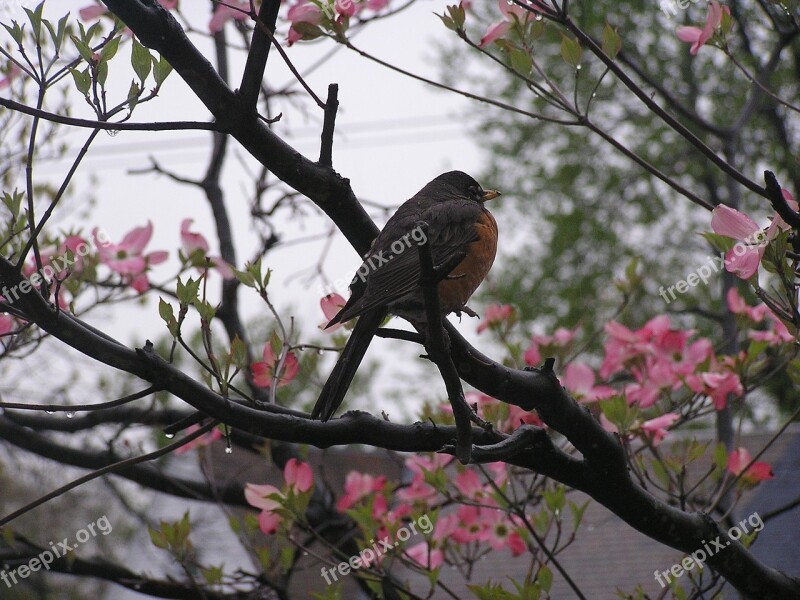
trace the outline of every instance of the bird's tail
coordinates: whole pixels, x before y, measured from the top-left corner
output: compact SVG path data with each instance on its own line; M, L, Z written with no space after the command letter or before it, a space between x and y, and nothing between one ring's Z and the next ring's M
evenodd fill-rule
M360 316L346 344L321 392L319 397L312 411L312 418L328 421L341 404L375 333L386 315L385 307L364 313Z

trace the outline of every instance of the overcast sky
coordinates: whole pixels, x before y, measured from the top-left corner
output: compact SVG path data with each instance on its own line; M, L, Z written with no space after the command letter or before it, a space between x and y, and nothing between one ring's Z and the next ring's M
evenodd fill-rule
M407 199L438 173L455 168L476 173L481 154L466 130L465 114L471 105L466 99L438 91L342 49L307 77L308 84L324 99L328 83L338 83L340 104L334 149L334 168L350 180L356 196L386 205L396 205ZM101 227L114 242L133 227L153 220L155 232L149 248L170 250L172 261L157 269L150 279L161 282L176 270L180 220L188 216L195 219L194 229L208 236L216 252L210 210L198 190L176 184L163 177L129 175L128 171L148 167L151 154L163 165L188 178L201 178L208 156L209 133L200 131L166 133L122 132L113 136L101 132L73 185L76 197L67 207L79 207L82 200L91 196L97 203L87 219L68 209L56 218L59 226ZM352 38L356 45L385 60L430 78L439 79L436 44L452 34L433 13L444 11L445 0L418 0L412 7L388 20L375 22ZM306 342L322 318L318 303L323 292L322 281L307 278L323 253L322 243L291 244L269 253L267 265L273 269L272 298L285 317L296 316ZM135 304L91 313L89 321L134 346L165 334L165 328L157 315L155 294L144 307ZM234 141L223 178L241 267L256 247L247 212L251 180L236 157L247 155ZM207 120L208 112L175 74L168 79L158 99L137 108L132 121L165 120ZM285 113L278 130L289 143L312 160L318 158L321 111L303 99L303 112L284 104L277 108ZM328 281L348 282L360 260L339 233L323 261ZM328 40L286 48L289 56L302 73L336 46ZM125 97L130 81L128 47L122 47L110 67L111 96ZM324 231L329 223L320 217L281 223L284 242ZM182 9L197 29L206 30L211 7L203 0L182 1ZM277 53L271 53L265 76L274 88L293 82L292 76ZM47 2L45 14L54 20L69 9L74 15L91 0ZM253 293L243 292L243 311L248 319L264 312L264 305ZM231 81L239 81L244 58L241 52L231 63ZM67 171L68 161L47 162L47 171L57 177ZM77 96L72 115L92 119L92 113ZM379 340L370 355L380 356L398 343ZM394 377L407 373L411 365L402 362L388 367ZM25 17L16 4L5 4L5 11L24 23ZM81 144L88 131L70 132L74 145ZM399 350L411 361L419 353L416 347ZM468 319L461 329L472 334L477 322ZM285 39L288 23L279 22L279 38ZM208 40L196 36L196 43L208 49ZM229 39L238 40L229 24Z

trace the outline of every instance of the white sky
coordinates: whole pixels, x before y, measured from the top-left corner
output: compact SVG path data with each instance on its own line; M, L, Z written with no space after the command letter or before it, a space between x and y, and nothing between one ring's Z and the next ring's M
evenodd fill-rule
M313 72L306 80L323 99L329 83L338 82L340 103L334 148L334 169L349 179L357 196L391 206L403 202L437 174L454 168L476 173L481 153L465 132L469 100L438 91L341 49L322 67ZM188 215L196 220L193 229L207 235L216 254L213 221L206 201L196 189L174 183L163 177L129 175L128 170L147 167L151 154L164 166L188 178L200 178L207 162L209 133L200 131L162 133L121 132L113 137L101 132L73 184L77 198L92 197L98 202L87 221L68 211L57 217L59 226L80 225L87 232L96 225L117 242L130 228L153 220L155 231L148 250L169 249L173 260L155 270L152 281L163 281L176 271L180 221ZM436 44L453 35L433 13L444 11L445 0L419 0L412 7L384 22L375 22L354 37L354 44L392 63L434 79L439 79ZM273 300L285 317L296 316L305 341L319 333L316 327L323 318L318 304L323 291L320 280L309 281L307 276L322 254L322 244L305 243L271 251L265 264L274 270L271 286ZM156 310L157 295L153 294L144 307L136 303L92 313L87 320L127 343L137 346L166 334ZM256 241L250 227L247 200L252 184L235 156L247 155L234 141L223 178L240 264L254 253ZM207 120L208 112L174 73L166 82L158 99L135 110L133 121ZM318 158L322 113L304 99L304 113L282 104L284 138L310 159ZM348 282L358 264L358 257L340 234L325 259L325 274L330 281ZM302 43L286 50L301 72L335 47L327 40L321 43ZM122 47L112 62L109 81L119 83L112 93L124 97L130 84L129 47ZM324 231L329 223L321 218L281 223L285 241ZM389 379L408 378L409 369L425 368L416 357L420 349L405 347L398 350L408 359L387 364ZM205 29L210 13L208 1L183 0L182 9L197 29ZM277 88L293 79L277 52L272 51L265 76ZM69 9L74 14L92 0L49 0L44 14L54 20ZM266 312L263 302L247 289L242 293L245 320ZM398 341L377 341L369 354L374 358L398 348ZM67 171L69 161L47 162L47 171L55 177ZM243 55L231 61L231 82L240 80ZM79 97L74 103L73 116L94 117ZM5 5L4 10L22 22L26 20L17 3ZM476 320L468 320L461 326L465 333L475 332ZM79 146L89 131L79 131L73 138ZM279 37L284 39L288 24L279 21ZM229 24L229 41L238 38Z

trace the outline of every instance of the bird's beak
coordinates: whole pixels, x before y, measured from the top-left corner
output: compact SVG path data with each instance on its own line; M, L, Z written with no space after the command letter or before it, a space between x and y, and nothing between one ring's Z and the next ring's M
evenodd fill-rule
M491 190L485 190L483 194L482 199L484 202L496 198L502 194L498 191L489 189Z

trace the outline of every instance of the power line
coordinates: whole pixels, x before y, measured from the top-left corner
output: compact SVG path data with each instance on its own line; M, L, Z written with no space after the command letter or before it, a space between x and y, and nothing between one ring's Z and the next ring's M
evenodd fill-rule
M405 132L411 129L428 129L453 125L452 120L445 115L430 115L419 117L411 117L396 119L384 119L368 121L345 122L339 123L337 132L340 137L365 132L372 134L380 134L397 129L401 129ZM93 147L92 153L101 153L105 155L132 153L145 151L150 152L171 149L183 149L207 144L210 140L209 136L186 137L162 139L156 146L150 141L123 142L111 144L99 144ZM287 139L300 142L304 140L318 138L320 131L319 127L311 126L302 126L284 133Z

